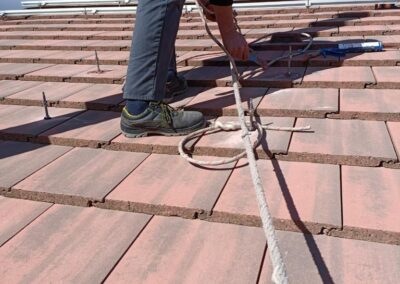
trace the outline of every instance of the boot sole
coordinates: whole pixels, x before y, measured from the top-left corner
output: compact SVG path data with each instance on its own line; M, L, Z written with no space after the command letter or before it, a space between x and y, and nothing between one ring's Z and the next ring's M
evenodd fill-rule
M180 136L187 135L193 132L201 129L205 127L206 125L206 121L202 122L202 123L187 129L182 130L178 130L178 132L172 132L172 131L168 129L162 130L163 129L156 130L134 129L125 129L121 125L121 130L125 137L130 138L135 138L148 137L146 136L151 135L174 136Z

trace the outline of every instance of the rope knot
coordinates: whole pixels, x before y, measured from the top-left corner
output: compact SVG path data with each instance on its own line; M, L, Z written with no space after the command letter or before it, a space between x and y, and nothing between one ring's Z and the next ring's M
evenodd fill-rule
M231 121L224 123L223 123L220 121L216 121L213 126L215 128L217 128L226 131L233 131L241 129L240 123Z

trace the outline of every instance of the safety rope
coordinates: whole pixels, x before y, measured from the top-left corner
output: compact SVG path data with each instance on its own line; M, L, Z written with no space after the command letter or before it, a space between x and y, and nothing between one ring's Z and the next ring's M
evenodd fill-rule
M180 142L178 147L180 155L184 158L191 163L204 166L215 166L227 164L237 161L242 158L246 156L246 150L235 156L223 159L210 161L204 160L205 161L191 158L189 154L184 151L185 146L189 141L206 133L210 134L215 133L221 131L236 131L241 129L241 124L237 122L230 121L223 123L220 121L216 121L210 125L210 126L191 133L183 138ZM263 131L266 130L278 131L299 132L306 131L311 129L311 126L301 127L278 127L267 125L263 125L259 123L254 123L255 130L258 132L257 140L253 144L253 148L255 148L260 144L262 136ZM246 123L246 127L249 129L252 128L251 123Z
M267 240L269 254L273 268L272 281L278 284L284 284L288 283L288 279L284 262L279 248L272 216L269 210L259 172L257 166L254 150L259 144L264 130L291 131L300 131L311 130L310 126L296 128L288 127L275 127L258 123L251 120L250 123L246 123L245 114L242 104L239 87L240 87L239 80L240 76L234 59L219 40L213 35L207 23L204 11L209 14L213 13L196 0L195 2L208 35L225 53L229 57L231 71L234 95L239 118L239 122L230 122L224 123L217 121L210 126L192 133L185 137L179 144L179 151L180 155L191 163L206 166L212 166L231 163L247 156L248 162L257 199L264 232ZM213 133L219 131L233 131L241 129L245 150L236 156L216 161L203 161L194 159L187 154L184 150L186 143L193 138L206 133ZM279 60L300 55L306 52L310 47L312 43L312 38L307 34L301 34L309 39L309 43L304 49L294 53L290 53L286 56L282 56L270 62L263 67L264 69L272 65ZM258 131L258 136L256 141L252 143L250 138L251 134L249 129L254 129ZM235 26L240 30L235 17ZM261 38L265 38L272 35L269 34Z

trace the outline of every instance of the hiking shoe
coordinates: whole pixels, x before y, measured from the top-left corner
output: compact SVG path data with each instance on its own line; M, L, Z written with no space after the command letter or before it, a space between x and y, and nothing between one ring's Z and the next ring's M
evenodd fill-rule
M188 88L187 82L185 78L180 75L176 75L172 80L167 82L166 84L166 88L165 97L162 102L168 103L172 102L174 98L175 97L183 94Z
M144 137L150 134L156 134L168 136L174 136L185 135L205 127L206 122L201 112L176 110L163 102L150 102L148 108L142 113L138 115L131 115L125 107L122 112L121 117L121 129L124 135L129 138Z

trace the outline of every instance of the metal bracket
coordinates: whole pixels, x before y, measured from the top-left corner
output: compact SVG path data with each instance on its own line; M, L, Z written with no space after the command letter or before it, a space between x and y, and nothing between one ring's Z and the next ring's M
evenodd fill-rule
M288 69L287 74L290 78L292 74L291 70L292 66L292 61L293 57L292 52L292 47L293 46L289 45L289 52L288 65Z
M97 50L95 50L95 57L97 69L97 73L101 74L102 73L104 72L101 70L99 57L98 56Z
M183 6L182 13L183 11L183 16L186 17L188 16L189 12L187 6L185 6L187 5Z
M42 94L43 98L43 103L42 103L44 108L45 114L44 120L50 120L51 118L48 111L48 102L46 98L45 92L43 90Z
M255 129L255 122L256 124L255 117L255 110L254 105L253 98L249 98L248 103L248 109L249 119L248 130L250 131L254 131Z

